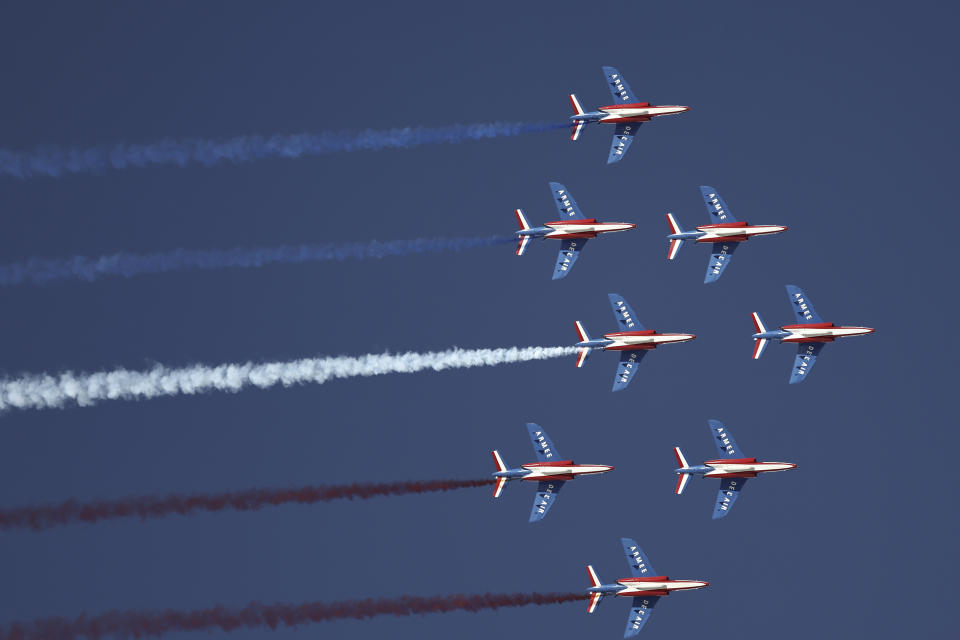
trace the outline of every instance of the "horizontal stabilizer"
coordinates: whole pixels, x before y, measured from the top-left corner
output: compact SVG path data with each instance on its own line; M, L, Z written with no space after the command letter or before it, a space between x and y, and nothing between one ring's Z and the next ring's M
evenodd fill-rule
M765 348L768 340L764 338L762 339L755 339L752 357L756 360L760 358Z
M508 480L507 478L501 477L496 479L496 483L493 494L493 498L499 498Z
M498 472L503 472L508 470L508 469L498 451L495 450L491 452Z
M687 462L684 457L680 448L678 447L674 447L674 452L679 468L687 468L688 466Z
M668 259L673 260L676 256L679 250L683 243L683 241L679 239L671 239L668 249Z
M515 209L515 214L521 231L522 230L528 230L531 228L525 217L522 209L517 208L519 209Z
M755 333L766 333L767 330L764 325L761 318L757 312L753 312L751 315L755 331Z
M587 565L587 569L591 582L591 587L598 587L602 585L602 584L592 565Z
M589 600L587 612L592 614L596 609L599 603L603 596L601 593L592 593Z
M575 326L578 336L579 340L582 342L589 341L590 337L582 325L580 321L575 321Z
M581 348L578 352L576 364L576 368L582 368L591 353L592 349L588 348Z
M672 213L667 213L666 216L670 230L670 234L679 234L683 233L683 230L677 222Z
M581 135L582 131L586 125L586 122L582 120L576 120L571 133L571 141L577 141Z
M675 488L675 494L680 495L682 494L689 480L690 476L689 474L681 473L678 478L676 487Z
M516 253L517 256L522 256L526 250L527 247L531 239L531 236L521 236L518 242Z

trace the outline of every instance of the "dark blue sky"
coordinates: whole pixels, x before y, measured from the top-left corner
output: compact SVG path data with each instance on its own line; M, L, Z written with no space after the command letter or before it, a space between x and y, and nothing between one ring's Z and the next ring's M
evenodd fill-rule
M576 145L562 132L445 146L205 168L160 168L0 183L2 262L79 254L510 233L518 206L536 223L555 217L546 182L564 181L588 216L634 221L639 229L591 243L568 279L550 282L556 245L537 243L520 259L506 245L454 255L187 273L2 290L0 362L6 374L278 359L368 352L573 343L576 318L595 334L615 328L605 293L623 293L649 328L697 333L697 341L652 352L626 392L610 394L616 356L598 353L579 371L572 359L481 369L333 382L322 386L103 404L93 408L4 414L0 420L0 506L159 493L486 475L494 446L514 465L534 459L523 423L540 422L566 457L616 466L614 473L569 484L544 523L526 524L534 487L513 483L496 503L485 488L440 495L76 526L39 533L4 532L0 546L0 622L120 608L176 608L450 592L582 590L589 563L609 582L628 573L617 538L635 537L660 573L712 582L709 589L668 597L643 632L648 638L710 633L734 638L774 630L781 638L930 636L951 631L958 528L952 461L958 444L953 405L957 303L951 287L956 125L954 18L934 3L884 3L871 9L817 1L787 8L756 3L614 3L598 9L561 2L355 6L343 3L165 3L156 6L68 3L7 7L0 23L0 139L4 148L153 141L165 137L208 137L517 120L566 120L570 90L589 108L609 102L599 66L617 65L642 100L692 106L691 112L644 125L624 162L606 166L610 130L591 127ZM580 605L237 632L234 637L402 637L482 639L504 633L620 638L629 603L607 600L593 617ZM714 455L705 422L721 418L750 456L799 462L799 470L751 481L730 518L710 521L716 482L693 481L684 497L673 496L673 445L698 462ZM773 325L792 321L783 284L803 286L825 320L877 327L876 335L827 346L806 383L787 386L794 348L771 344L761 362L750 361L751 310ZM719 284L703 286L706 249L686 246L673 264L666 261L667 210L689 227L706 221L699 184L714 185L740 220L789 225L790 231L743 246Z

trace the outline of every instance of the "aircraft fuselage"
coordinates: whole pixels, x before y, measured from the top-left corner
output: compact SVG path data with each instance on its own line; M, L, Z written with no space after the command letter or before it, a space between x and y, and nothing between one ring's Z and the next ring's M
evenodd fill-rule
M556 480L567 480L579 475L589 475L603 473L613 470L614 466L604 465L595 465L575 464L571 460L554 462L532 463L521 465L521 469L531 472L520 479L532 481L539 481L551 479Z
M628 332L616 332L603 335L604 339L611 341L601 348L608 350L615 350L653 349L661 344L682 342L695 339L695 334L677 333L657 333L651 330Z
M635 224L619 222L601 222L595 219L584 219L580 220L566 220L549 222L540 227L521 230L516 232L516 236L529 236L555 239L576 238L593 238L600 234L630 230L636 228Z
M780 462L763 462L752 459L720 459L704 461L704 466L710 468L703 477L753 477L760 473L782 471L796 468L797 464Z
M665 105L655 106L645 102L622 105L611 105L599 107L596 113L596 122L611 123L645 122L655 117L676 114L688 111L690 107L675 105Z
M721 223L717 224L703 225L696 227L698 233L702 233L695 240L700 243L724 241L738 242L747 240L752 236L773 234L785 231L789 227L778 225L750 225L746 223Z
M830 342L837 338L857 336L873 333L875 329L866 327L854 326L837 326L832 323L813 323L807 324L784 325L780 330L786 334L780 337L781 342L792 342L796 343L811 342Z
M664 576L619 579L616 584L624 588L617 591L615 595L632 597L637 596L667 595L673 591L697 589L709 586L709 582L692 580L677 580Z

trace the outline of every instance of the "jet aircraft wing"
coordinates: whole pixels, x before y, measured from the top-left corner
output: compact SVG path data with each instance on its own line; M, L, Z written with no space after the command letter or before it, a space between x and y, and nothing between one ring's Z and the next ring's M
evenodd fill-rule
M643 357L648 352L645 350L632 350L628 351L622 351L615 378L612 389L615 392L625 389L629 384L639 367L638 366Z
M611 164L622 160L631 144L637 131L643 122L630 122L617 124L612 139L610 151L608 157L607 164Z
M567 189L563 184L556 182L549 183L559 214L563 220L576 220L585 219L584 215Z
M714 242L706 273L704 283L711 283L719 279L729 264L733 253L740 244L737 242Z
M556 500L557 495L566 481L540 481L538 485L530 515L529 522L535 522L543 519Z
M585 238L569 238L561 240L561 247L559 251L552 279L555 280L563 278L567 275L576 261L588 239Z
M640 577L657 575L648 560L646 556L635 540L627 538L622 538L621 540L626 558L631 569L631 577Z
M799 343L798 349L789 383L792 384L798 383L804 380L806 375L815 363L817 356L824 346L824 343Z
M559 454L547 434L542 430L540 426L534 423L527 423L527 426L538 462L548 462L559 458Z
M718 519L723 517L728 514L746 482L747 478L722 478L712 519Z
M732 214L726 204L713 187L707 186L699 186L709 215L710 222L713 224L736 222L738 221Z
M624 635L625 639L637 635L648 620L653 608L659 600L661 596L645 596L643 597L634 597L632 603L628 620Z
M614 293L609 293L608 297L616 319L620 331L639 331L644 330L644 326L636 319L637 317L633 310L621 295Z
M789 284L786 287L787 293L798 323L822 323L823 321L814 309L812 303L800 288Z
M741 458L746 457L722 422L712 419L707 421L714 439L714 441L720 455L729 458Z
M640 102L620 73L616 68L609 66L602 67L610 91L614 101L617 104L628 104Z

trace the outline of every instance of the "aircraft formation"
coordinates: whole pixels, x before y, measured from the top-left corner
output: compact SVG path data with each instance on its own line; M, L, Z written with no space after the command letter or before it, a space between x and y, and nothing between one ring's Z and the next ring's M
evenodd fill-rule
M579 320L573 322L577 334L575 367L582 368L595 350L619 353L611 392L625 391L635 377L646 354L662 346L694 341L697 335L685 331L663 332L646 327L623 294L607 293L616 326L609 332L593 338ZM542 426L531 422L526 425L536 460L510 468L498 449L491 452L496 470L492 473L493 499L499 498L510 481L536 482L536 488L528 520L531 524L546 519L566 483L582 476L600 475L615 471L612 465L575 463L572 458L564 458ZM736 218L715 187L699 186L708 217L706 223L685 231L672 213L665 214L669 229L667 259L673 261L684 243L710 245L704 284L716 283L724 274L737 247L755 237L781 234L789 229L783 224L751 224ZM745 455L725 424L716 419L709 419L708 430L719 455L698 465L689 463L679 446L674 447L676 483L674 493L681 496L693 475L720 480L712 515L714 521L730 515L748 479L771 473L797 469L794 462L769 462ZM516 208L516 256L524 255L533 239L561 241L551 277L558 281L569 275L589 240L609 234L637 229L635 222L604 221L586 216L564 183L548 182L559 219L532 227L522 209ZM634 637L643 628L660 599L674 592L709 587L707 580L675 579L655 571L641 546L632 538L620 538L631 576L604 584L591 564L586 567L590 583L585 595L588 613L593 613L606 595L632 598L624 638ZM759 359L770 340L798 345L788 382L793 385L806 379L824 345L838 339L874 333L873 327L840 325L824 321L814 308L811 298L799 287L788 283L785 290L796 322L769 330L757 312L750 313L753 326L753 359ZM685 113L690 107L674 105L654 105L639 100L618 70L604 65L603 72L614 103L586 112L575 94L568 96L575 113L570 117L573 141L578 141L588 123L615 125L607 164L621 162L641 125L656 117ZM404 490L383 488L380 493Z
M715 187L703 185L700 189L710 222L686 231L671 213L665 214L669 226L667 259L673 261L685 242L711 245L704 284L716 283L726 270L737 247L755 237L779 234L789 229L781 224L754 225L736 218ZM797 469L795 462L764 462L745 455L723 422L710 418L708 426L719 456L691 466L679 447L673 448L677 464L675 494L682 495L692 475L720 480L712 516L714 520L728 516L748 479L764 474ZM665 333L646 328L622 294L610 293L608 297L617 325L616 330L593 339L579 321L574 322L578 338L576 366L581 368L594 350L620 352L612 392L626 390L647 353L662 345L695 340L693 333ZM873 333L873 327L835 325L819 317L809 297L798 287L789 283L785 289L797 322L769 331L757 312L753 312L753 359L759 358L769 340L798 344L798 349L788 384L804 381L826 342ZM637 541L623 537L621 541L632 575L605 585L591 565L586 566L590 581L588 611L592 614L605 596L632 597L624 638L638 635L659 599L674 592L708 587L705 580L678 580L656 573ZM562 240L553 272L554 281L568 275L588 240L606 233L636 229L630 222L603 222L585 216L564 183L548 183L561 219L531 228L521 209L515 209L519 225L516 255L523 255L532 237ZM518 479L539 482L528 522L543 521L565 483L580 476L612 472L613 466L575 464L572 459L562 459L545 431L535 423L527 424L538 462L508 469L498 451L491 452L496 464L494 498L499 497L507 481ZM654 106L638 99L616 67L602 67L614 104L586 112L575 94L568 96L574 111L571 139L577 141L588 123L616 125L607 163L621 162L641 124L659 116L686 112L689 106Z

